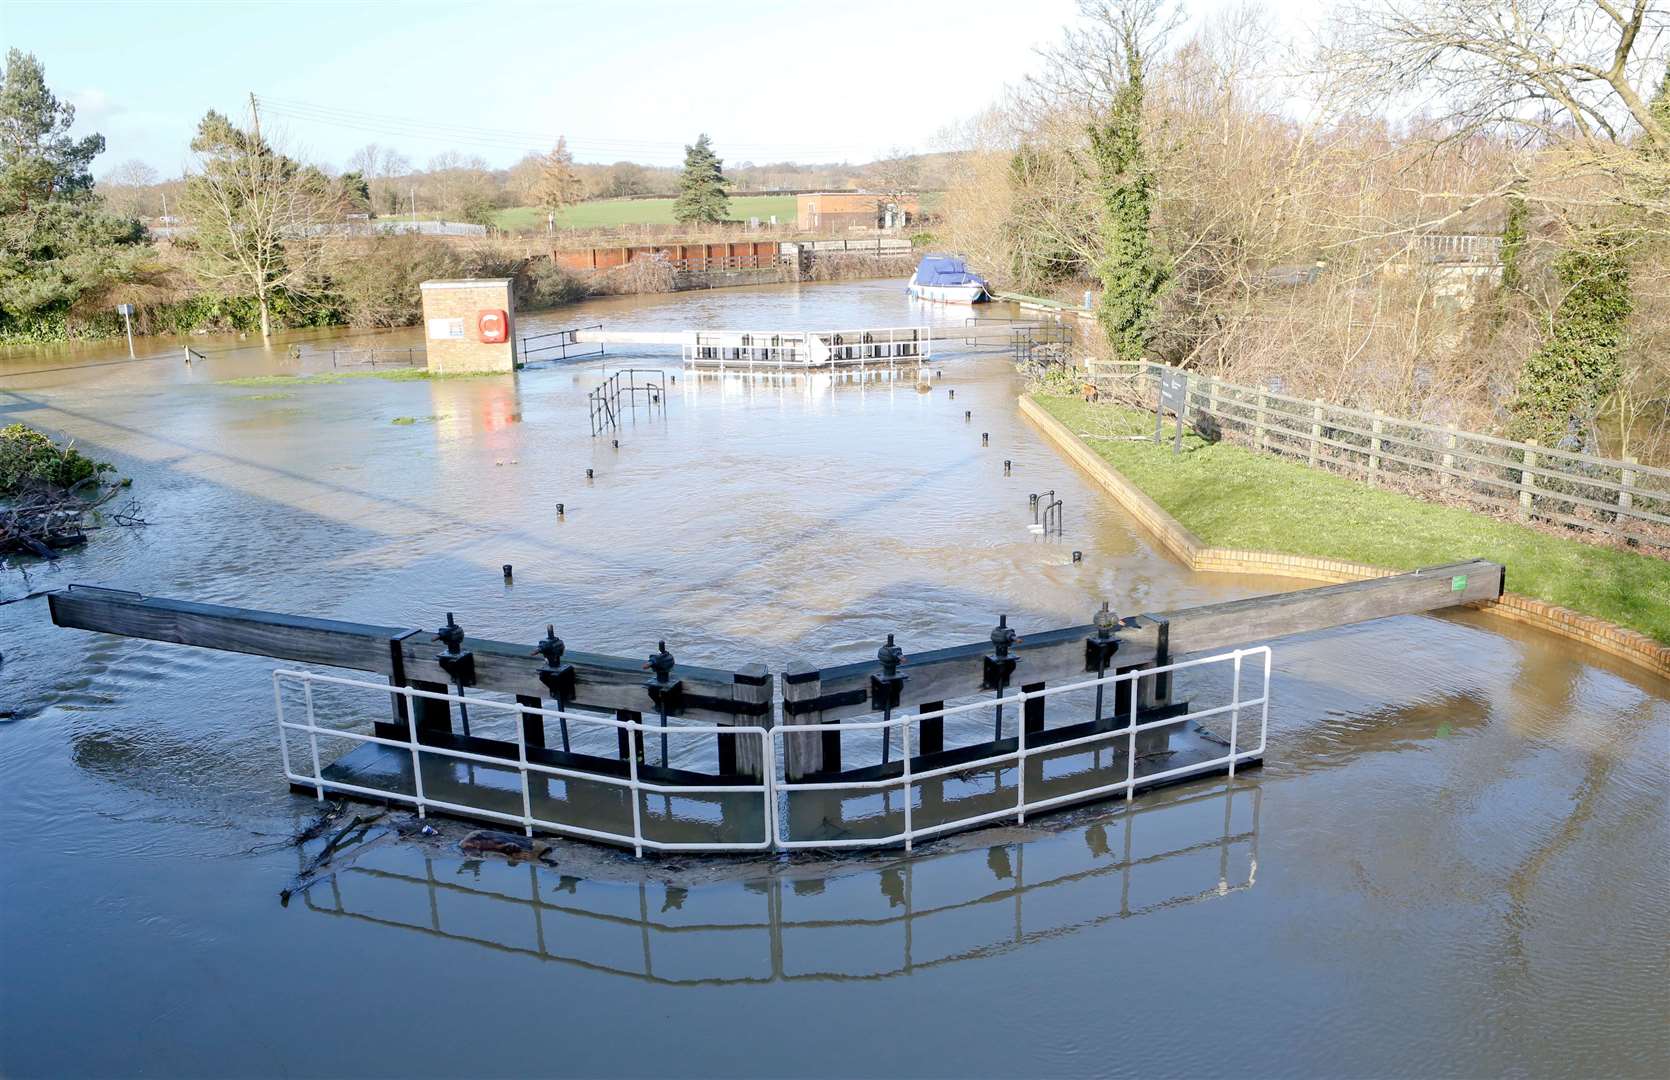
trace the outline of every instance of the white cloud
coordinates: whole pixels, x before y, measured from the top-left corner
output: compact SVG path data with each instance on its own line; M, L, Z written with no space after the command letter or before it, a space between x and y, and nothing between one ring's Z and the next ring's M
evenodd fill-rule
M77 126L96 125L102 121L126 111L124 106L112 100L109 94L98 87L82 89L71 94L67 100L75 107Z

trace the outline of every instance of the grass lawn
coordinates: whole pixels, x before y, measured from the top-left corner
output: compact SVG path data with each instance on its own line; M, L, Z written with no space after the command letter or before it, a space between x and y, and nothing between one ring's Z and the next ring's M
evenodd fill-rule
M586 201L567 208L556 217L558 229L586 229L644 224L673 224L673 198L619 199ZM766 223L774 213L782 224L793 221L796 213L795 197L790 195L736 196L729 200L731 219L743 221L756 216ZM507 231L544 231L547 212L540 207L522 206L498 211L494 224Z
M1212 444L1186 434L1182 456L1172 456L1169 418L1165 443L1103 440L1095 437L1152 433L1153 413L1087 404L1077 398L1039 393L1034 398L1120 472L1209 545L1344 559L1398 570L1481 557L1505 565L1507 589L1634 629L1664 643L1670 643L1670 561L1570 540L1463 509L1437 505L1365 485L1342 476L1225 443Z

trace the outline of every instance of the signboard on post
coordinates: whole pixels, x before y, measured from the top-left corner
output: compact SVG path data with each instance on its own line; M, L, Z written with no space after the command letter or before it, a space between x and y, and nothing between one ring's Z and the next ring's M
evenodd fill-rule
M1163 370L1160 378L1154 435L1155 445L1161 442L1163 414L1169 408L1177 418L1173 450L1175 455L1180 453L1187 399L1187 375L1182 371Z
M117 305L116 311L123 317L130 359L135 357L131 326L131 318L135 313L134 305L125 303Z

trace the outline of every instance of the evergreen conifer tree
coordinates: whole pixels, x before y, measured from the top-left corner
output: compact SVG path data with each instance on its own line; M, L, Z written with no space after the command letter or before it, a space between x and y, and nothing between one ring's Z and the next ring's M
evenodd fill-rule
M679 194L672 209L675 220L685 224L712 224L725 220L729 212L726 190L727 180L722 171L722 161L714 153L706 133L700 135L695 144L687 146Z

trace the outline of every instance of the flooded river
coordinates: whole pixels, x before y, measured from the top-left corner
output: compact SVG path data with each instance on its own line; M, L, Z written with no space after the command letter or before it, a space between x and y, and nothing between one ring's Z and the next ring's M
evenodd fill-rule
M18 712L0 731L0 1059L6 1075L738 1075L1477 1074L1665 1076L1670 1063L1670 685L1599 654L1476 614L1403 618L1277 642L1267 763L1248 774L928 845L917 854L770 860L645 859L563 842L554 868L467 859L443 836L381 845L335 877L280 904L304 857L290 841L319 811L281 781L268 661L53 628L36 600L0 607L0 708ZM330 370L332 346L419 344L417 332L296 334L272 351L231 339L193 341L207 358L186 366L176 344L141 342L163 358L127 364L120 346L77 347L0 355L0 418L67 436L129 477L144 527L101 529L83 551L0 577L0 599L78 581L173 597L404 626L437 626L451 610L472 635L534 642L551 622L574 649L646 656L663 637L681 661L726 666L865 658L889 631L912 650L981 639L1001 612L1022 631L1086 621L1103 598L1125 614L1294 588L1298 582L1191 573L1178 567L1018 416L1008 356L956 347L964 313L915 309L892 281L605 299L521 320L519 333L564 326L797 329L900 325L946 318L935 386L703 383L681 375L664 413L627 423L617 449L590 434L585 395L601 378L596 359L471 380L233 386L227 379ZM1032 535L1027 494L1053 488L1065 503L1063 538Z

